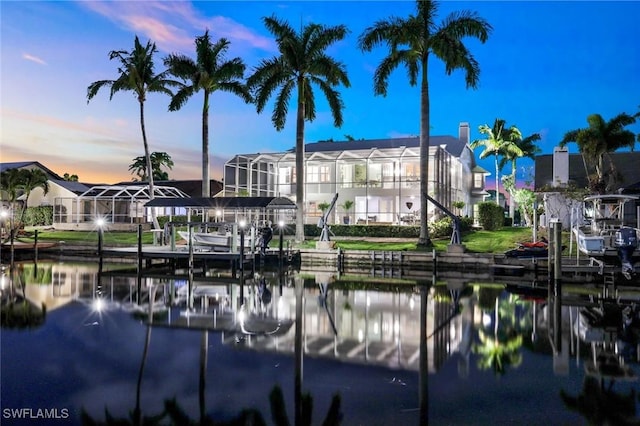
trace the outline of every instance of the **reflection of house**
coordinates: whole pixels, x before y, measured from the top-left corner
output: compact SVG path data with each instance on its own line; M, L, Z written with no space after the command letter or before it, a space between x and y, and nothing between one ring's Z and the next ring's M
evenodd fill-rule
M417 216L420 204L419 184L420 174L419 137L407 138L308 143L305 147L305 159L306 179L305 184L306 222L315 223L321 214L319 203L330 202L336 191L339 195L338 205L349 199L354 202L354 209L349 213L357 222L400 223L412 222ZM429 162L429 194L450 210L454 201L461 201L466 203L461 215L472 216L474 205L482 201L487 194L484 190L484 179L487 172L475 164L475 157L469 146L469 123L460 123L458 138L450 136L432 136L430 141ZM228 196L243 193L254 196L285 196L295 199L296 185L295 154L293 150L288 152L238 155L225 164L224 175L224 194ZM430 217L437 213L434 206L430 204ZM344 215L344 211L338 210L335 217Z

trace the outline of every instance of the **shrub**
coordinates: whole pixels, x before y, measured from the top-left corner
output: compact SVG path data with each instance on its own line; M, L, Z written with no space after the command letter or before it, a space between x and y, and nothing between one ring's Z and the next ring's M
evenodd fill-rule
M504 223L504 211L502 207L492 202L483 202L478 204L479 220L480 225L486 230L494 230L498 229L502 227Z
M53 224L53 206L38 206L36 207L28 207L25 212L23 221L25 226L49 226Z

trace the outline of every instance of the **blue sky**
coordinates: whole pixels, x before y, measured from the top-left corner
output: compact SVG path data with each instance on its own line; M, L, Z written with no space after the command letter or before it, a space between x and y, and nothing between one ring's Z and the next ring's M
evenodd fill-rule
M231 41L229 57L241 56L250 70L262 60L277 54L274 41L260 19L273 14L297 27L311 22L329 25L346 24L351 31L347 38L330 48L329 53L346 65L352 87L341 90L345 106L343 128L336 129L326 104L319 95L317 119L306 125L306 142L326 139L399 137L419 134L419 89L408 85L404 68L392 73L387 97L373 96L372 72L386 52L382 47L366 54L357 49L357 37L374 21L392 16L406 17L416 9L410 1L255 1L215 1L187 2L151 1L85 2L63 1L1 1L0 6L1 29L0 108L1 117L0 158L2 162L36 160L62 175L66 172L79 175L81 181L113 183L132 179L128 167L134 157L143 155L137 103L132 94L120 92L110 102L108 90L100 93L87 105L86 89L93 81L117 78L117 62L108 60L110 50L131 50L135 35L158 44L157 71L163 71L161 59L170 52L195 56L193 40L208 28L215 39L225 37ZM622 112L633 113L640 111L640 2L552 1L511 1L440 2L438 22L451 12L463 9L475 10L495 27L487 43L468 40L467 45L481 66L480 88L467 91L461 71L446 77L443 64L433 57L429 70L432 135L455 135L460 121L470 122L473 139L482 137L476 129L498 117L518 126L524 135L540 132L542 153L551 153L566 131L586 126L586 116L598 112L608 119ZM277 132L270 121L271 105L261 114L231 95L215 93L210 114L210 150L213 176L220 177L223 162L238 153L271 152L292 148L295 140L295 108L292 103L285 130ZM150 151L167 151L176 164L169 176L178 179L198 179L201 175L201 97L199 93L179 112L167 112L168 96L151 95L145 105ZM522 179L533 162L522 161L518 176ZM493 173L493 161L488 159L480 164ZM629 128L640 134L640 123Z

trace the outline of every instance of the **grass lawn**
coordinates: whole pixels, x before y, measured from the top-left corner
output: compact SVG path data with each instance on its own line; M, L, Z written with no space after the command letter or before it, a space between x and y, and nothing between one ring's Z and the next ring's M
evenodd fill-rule
M530 228L514 227L507 227L494 231L475 231L462 235L463 243L469 252L482 253L502 253L515 247L518 242L531 241L532 237L532 232ZM396 251L412 251L417 250L415 241L389 242L370 240L364 238L357 240L341 240L338 236L335 240L337 247L347 250L373 250ZM69 244L98 244L98 233L94 231L39 231L39 241L63 241ZM104 232L104 245L137 245L137 232ZM436 251L444 252L450 240L449 238L433 240ZM306 241L297 247L302 248L315 248L317 238ZM143 244L152 244L153 236L151 232L144 232L143 237ZM277 235L270 243L270 247L278 247L278 240ZM32 238L19 237L23 241L32 241ZM568 233L564 235L565 243L568 242Z
M482 253L501 253L516 247L516 243L524 241L531 241L532 237L532 232L530 228L514 227L506 227L496 231L474 231L463 235L462 239L464 244L469 252ZM373 250L396 251L406 250L413 251L418 250L415 241L411 242L389 242L373 241L365 239L353 240L342 240L338 237L334 238L337 247L347 250ZM449 244L451 238L433 240L436 251L440 252L444 252ZM299 246L302 248L315 248L315 240L310 240Z

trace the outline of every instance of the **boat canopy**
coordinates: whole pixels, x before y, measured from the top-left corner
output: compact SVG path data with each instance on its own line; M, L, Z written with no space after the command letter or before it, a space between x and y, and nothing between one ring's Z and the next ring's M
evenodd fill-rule
M583 201L590 201L601 200L605 202L613 202L617 201L621 202L625 202L639 199L640 197L634 195L614 194L603 194L601 195L594 195L585 197Z
M201 197L191 197L187 198L156 198L146 203L145 207L180 207L188 209L213 209L236 210L246 210L257 209L278 210L285 209L287 210L296 209L295 203L288 198L284 197L215 197L211 198Z

